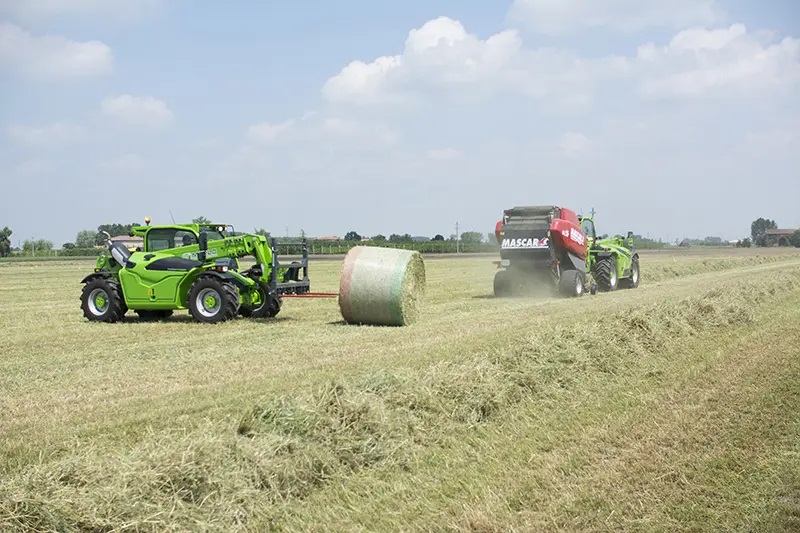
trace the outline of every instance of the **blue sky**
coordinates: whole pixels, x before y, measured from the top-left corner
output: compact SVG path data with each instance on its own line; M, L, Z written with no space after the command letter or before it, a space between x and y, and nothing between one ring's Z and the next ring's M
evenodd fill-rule
M554 203L582 210L596 209L601 232L632 231L670 239L716 235L731 239L747 236L751 220L765 215L785 226L800 228L800 6L792 1L676 0L670 3L632 0L410 1L396 4L360 1L230 2L175 0L0 0L0 98L0 173L5 197L0 222L14 229L13 239L48 238L58 245L101 223L141 221L147 215L157 222L205 216L248 230L257 227L310 235L400 233L450 235L457 220L462 230L490 232L503 209L512 205Z

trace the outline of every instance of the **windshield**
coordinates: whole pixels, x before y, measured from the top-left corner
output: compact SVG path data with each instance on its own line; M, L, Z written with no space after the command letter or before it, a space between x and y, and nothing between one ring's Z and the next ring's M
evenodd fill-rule
M587 237L592 238L595 236L595 231L593 221L589 219L583 219L581 225L581 230Z
M199 243L197 236L194 232L185 229L175 228L154 228L147 233L146 250L152 252L185 246L198 245ZM220 240L234 235L233 226L203 226L207 234L208 241Z
M232 225L211 225L205 226L205 225L201 227L204 228L208 236L208 240L215 240L237 235Z
M160 228L150 230L147 235L146 249L151 252L185 246L193 245L198 243L196 235L190 231L174 228Z

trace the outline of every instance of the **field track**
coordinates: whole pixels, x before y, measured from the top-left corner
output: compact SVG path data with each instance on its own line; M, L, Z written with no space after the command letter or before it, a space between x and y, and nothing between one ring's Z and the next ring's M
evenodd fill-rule
M139 323L132 312L124 324L86 323L79 310L80 277L91 271L92 261L0 263L0 531L267 531L444 531L799 531L800 523L800 252L774 249L692 250L642 252L641 287L574 299L492 298L493 254L426 256L428 287L418 324L405 328L344 326L335 300L288 300L276 320L239 320L215 326L195 324L184 311L161 323ZM312 291L337 291L341 257L311 258Z

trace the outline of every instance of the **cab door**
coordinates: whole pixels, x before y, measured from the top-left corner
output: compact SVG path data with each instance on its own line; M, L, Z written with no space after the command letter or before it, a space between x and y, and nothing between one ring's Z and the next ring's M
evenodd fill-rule
M587 238L587 244L589 248L591 248L596 238L595 227L593 220L589 218L581 218L581 230Z

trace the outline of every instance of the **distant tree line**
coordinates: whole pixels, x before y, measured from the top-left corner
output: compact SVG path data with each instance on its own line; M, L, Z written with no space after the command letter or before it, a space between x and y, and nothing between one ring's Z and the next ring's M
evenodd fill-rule
M46 254L53 250L53 243L45 239L26 239L23 243L20 251L24 254L34 255L37 253ZM11 236L14 232L7 226L0 230L0 257L10 257L16 250L12 247Z
M308 239L302 229L299 236L275 236L278 242L295 242L306 238L311 249L320 253L339 253L359 244L398 247L423 251L450 252L495 251L498 243L493 232L483 233L472 231L465 231L459 235L451 234L447 237L439 233L431 238L414 237L408 233L394 233L387 236L380 233L367 238L355 230L350 230L340 239ZM13 254L30 255L48 255L85 256L95 256L101 253L106 240L105 232L112 236L131 236L132 228L141 224L107 223L99 225L96 230L81 230L77 232L74 242L65 243L61 250L55 250L52 242L46 239L27 239L16 249L12 247L11 239L12 231L8 226L0 230L0 257L7 257ZM788 235L767 235L767 231L779 228L775 220L761 217L752 222L749 237L738 240L733 246L741 247L782 245L800 247L800 229ZM727 246L732 245L719 237L710 236L703 239L676 239L675 244L681 246ZM669 245L660 239L652 239L639 235L634 235L635 246L640 249L662 248ZM210 224L211 220L203 216L192 219L193 224ZM270 237L272 233L262 228L256 228L253 233ZM606 238L608 234L599 237Z

